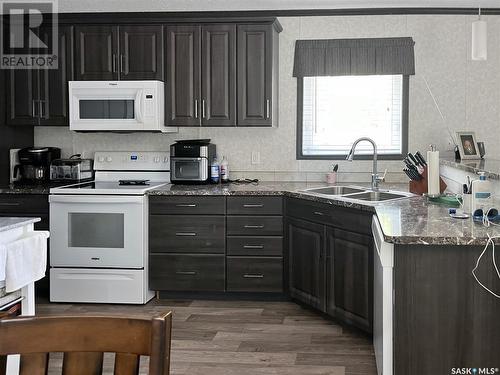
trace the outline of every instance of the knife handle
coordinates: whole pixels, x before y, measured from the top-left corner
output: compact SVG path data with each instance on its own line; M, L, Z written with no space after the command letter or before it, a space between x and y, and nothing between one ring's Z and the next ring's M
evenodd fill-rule
M410 153L408 153L408 157L412 162L415 166L419 166L420 164L420 162L416 159L414 155Z
M419 161L420 161L423 166L426 166L427 164L425 159L419 151L417 151L415 155Z

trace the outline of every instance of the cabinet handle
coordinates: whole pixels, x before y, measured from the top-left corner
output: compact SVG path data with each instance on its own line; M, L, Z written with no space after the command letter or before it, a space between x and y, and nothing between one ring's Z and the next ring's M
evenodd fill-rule
M120 72L123 73L124 73L124 55L122 54L120 54Z
M243 207L246 208L260 208L264 207L264 204L243 204Z
M197 204L176 204L176 207L197 207Z
M202 103L202 117L204 120L206 116L205 105L205 101L203 98Z
M199 100L195 99L195 109L194 107L195 113L195 117L197 120L198 116L198 101Z
M116 72L116 54L112 54L112 71L113 73Z
M243 248L246 249L264 249L264 245L244 245Z
M324 213L322 212L316 211L312 213L315 215L322 216L324 216Z
M36 103L35 105L36 101L34 100L32 100L32 116L33 118L36 117Z
M44 117L45 119L44 112L44 106L46 105L46 101L44 100L39 100L39 117L43 119Z
M244 274L243 277L246 278L264 278L264 275L262 274Z
M264 225L244 225L244 228L251 229L260 229L264 228Z
M198 234L194 232L176 232L175 235L178 236L195 236Z
M195 275L198 273L194 271L176 271L176 274L183 275Z
M270 99L266 100L266 119L269 119L270 113L270 100L268 100Z

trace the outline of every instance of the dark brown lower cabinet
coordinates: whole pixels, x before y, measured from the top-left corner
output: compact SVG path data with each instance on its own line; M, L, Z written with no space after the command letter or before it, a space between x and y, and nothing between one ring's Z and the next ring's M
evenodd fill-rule
M154 290L183 291L224 291L225 287L225 255L189 254L152 254L150 257L150 273L149 280L150 288Z
M345 322L366 330L371 330L372 325L373 305L373 239L369 236L327 227L327 272L326 276L327 288L327 313Z
M286 233L288 252L289 274L289 292L292 297L320 310L325 312L325 269L326 263L324 258L325 250L325 226L320 224L313 223L293 218L287 218Z

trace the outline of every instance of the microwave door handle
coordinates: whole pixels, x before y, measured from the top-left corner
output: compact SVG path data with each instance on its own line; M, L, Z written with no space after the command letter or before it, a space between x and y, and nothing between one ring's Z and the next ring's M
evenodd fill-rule
M143 90L139 90L136 96L135 101L135 105L136 117L138 121L138 122L143 123L142 109L143 95Z

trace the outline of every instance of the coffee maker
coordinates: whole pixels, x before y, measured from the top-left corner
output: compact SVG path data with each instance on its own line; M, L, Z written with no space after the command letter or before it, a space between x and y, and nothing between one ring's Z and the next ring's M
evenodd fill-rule
M34 147L27 147L29 148L24 148L17 151L18 164L15 164L13 168L12 178L16 183L27 184L40 183L49 181L50 177L50 165L52 161L61 157L61 152L60 148L52 147L42 147L38 148Z

